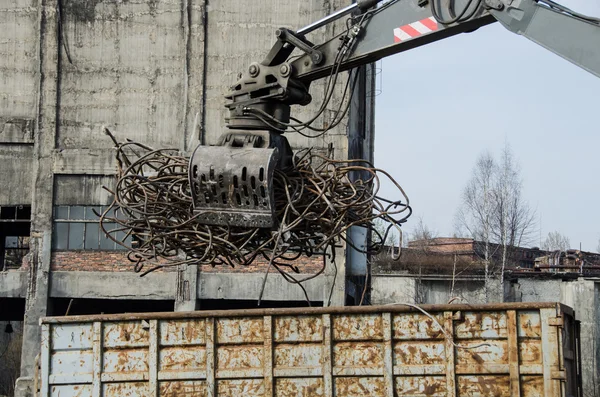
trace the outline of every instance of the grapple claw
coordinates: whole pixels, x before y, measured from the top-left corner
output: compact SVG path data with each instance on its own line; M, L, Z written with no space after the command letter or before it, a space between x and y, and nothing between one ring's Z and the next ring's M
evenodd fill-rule
M190 159L189 178L194 208L194 213L198 215L198 221L204 224L213 225L245 227L274 228L275 224L273 196L273 175L279 159L278 148L261 147L269 144L261 134L227 134L221 141L221 146L198 146Z

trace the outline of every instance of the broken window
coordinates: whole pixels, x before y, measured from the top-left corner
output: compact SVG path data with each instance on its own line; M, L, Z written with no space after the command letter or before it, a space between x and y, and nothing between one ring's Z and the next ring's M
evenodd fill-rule
M29 242L31 219L31 206L25 205L20 205L16 206L6 206L0 207L0 271L20 268L24 258L29 251Z
M54 206L53 241L53 249L58 250L123 250L125 248L115 242L105 235L100 227L99 218L94 212L101 214L105 211L107 207L99 206ZM118 224L103 222L104 228L108 231L118 228ZM122 242L125 237L125 232L118 232L111 235L116 239ZM125 240L125 244L130 245L130 236Z

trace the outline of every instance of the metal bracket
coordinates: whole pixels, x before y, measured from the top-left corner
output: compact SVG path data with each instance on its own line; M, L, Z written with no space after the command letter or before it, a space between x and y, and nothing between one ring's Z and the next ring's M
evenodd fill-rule
M562 370L554 370L552 371L551 372L551 378L557 380L566 380L566 371Z
M306 54L308 54L311 58L312 63L315 65L320 65L324 61L324 57L322 52L314 49L305 40L298 37L295 33L288 29L284 28L280 28L275 33L277 38L282 41L288 43L301 50Z
M500 0L485 0L484 5L486 9L490 9L501 10L504 8L504 3Z
M561 317L556 317L554 318L549 318L548 321L548 325L552 326L563 327L564 323L563 318Z

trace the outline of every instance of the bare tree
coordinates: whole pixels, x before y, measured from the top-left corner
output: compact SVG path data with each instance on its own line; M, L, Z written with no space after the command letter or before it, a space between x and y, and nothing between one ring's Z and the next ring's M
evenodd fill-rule
M493 219L496 211L496 204L494 198L494 180L497 173L497 166L493 158L489 152L485 152L478 158L469 181L464 189L462 200L463 204L458 210L456 217L456 224L459 234L465 234L469 235L476 240L483 242L484 246L483 254L486 302L489 297L487 286L490 274L491 244Z
M535 213L530 208L522 199L522 181L519 168L515 161L509 145L505 143L495 177L494 196L495 208L492 231L494 239L501 247L501 254L500 287L504 289L504 275L510 253L511 248L525 244L531 241L535 217Z
M546 238L542 244L542 249L548 251L556 251L558 250L565 251L570 248L570 242L568 237L564 235L557 231L548 233Z
M503 150L500 160L496 161L489 152L485 152L478 158L470 179L464 189L461 206L458 210L455 219L458 234L467 235L483 244L483 256L485 280L487 286L491 273L491 261L493 256L497 257L499 252L501 260L501 289L503 285L503 276L512 247L524 245L530 242L535 224L535 213L523 198L522 193L522 181L519 168L516 163L508 143ZM486 287L486 299L490 296Z
M430 229L424 222L421 215L418 219L417 223L410 233L409 236L411 241L423 240L423 241L427 242L437 237L438 234L437 231Z

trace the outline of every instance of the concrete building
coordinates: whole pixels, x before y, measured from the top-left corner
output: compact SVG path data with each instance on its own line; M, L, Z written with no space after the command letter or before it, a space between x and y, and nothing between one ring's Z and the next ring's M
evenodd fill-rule
M250 2L193 0L139 1L101 0L11 0L0 3L0 163L0 269L0 320L24 321L24 338L18 395L30 395L40 334L37 320L42 316L81 313L187 310L202 308L255 307L263 278L265 263L245 269L201 268L194 266L157 272L140 279L121 251L101 235L91 209L109 205L110 195L100 187L114 184L115 167L113 144L102 132L102 126L108 126L120 140L131 139L156 148L175 148L188 155L198 144L213 145L225 129L224 95L239 73L266 54L275 40L274 33L279 26L299 28L350 3L342 0L258 0ZM371 158L372 148L373 98L364 93L372 92L372 75L367 67L361 69L358 91L353 100L349 117L326 135L312 140L290 133L288 138L293 148L312 146L323 152L332 151L336 158ZM343 246L337 256L337 271L329 266L324 275L305 284L308 297L316 304L343 305L357 289L353 282L365 276L365 266L355 271L346 267ZM267 281L262 306L293 306L306 304L304 293L272 274ZM313 84L313 105L294 110L296 118L307 119L319 106L324 94L324 83ZM311 34L314 42L332 36L338 26L330 25ZM311 273L319 264L312 260L303 262L301 272ZM337 107L336 98L325 112L324 124ZM337 92L339 98L344 86L341 80Z

